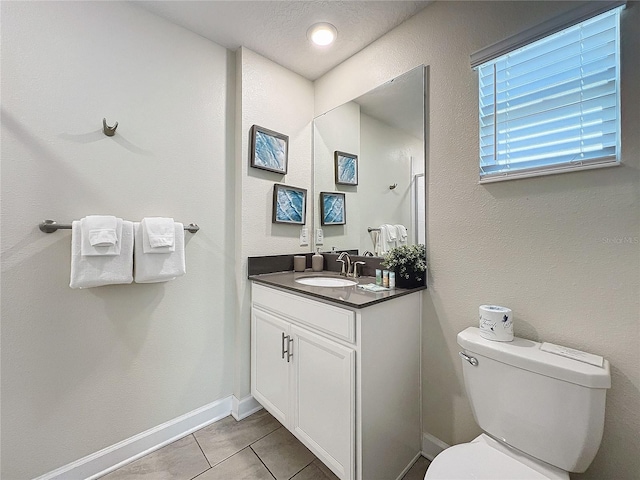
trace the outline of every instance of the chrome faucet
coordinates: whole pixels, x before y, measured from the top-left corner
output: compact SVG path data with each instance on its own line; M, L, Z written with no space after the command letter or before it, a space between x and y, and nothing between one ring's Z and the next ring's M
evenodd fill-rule
M359 274L358 271L358 266L360 265L364 266L366 262L362 261L357 261L353 263L353 268L352 277L355 278L359 278L361 275L361 271L362 271L361 269Z
M351 269L352 265L351 263L351 259L347 252L341 252L336 261L342 263L341 271L340 275L345 276L351 276Z

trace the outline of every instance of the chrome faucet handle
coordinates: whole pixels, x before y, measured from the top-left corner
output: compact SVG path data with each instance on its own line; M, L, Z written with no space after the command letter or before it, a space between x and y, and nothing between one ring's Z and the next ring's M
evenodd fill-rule
M341 274L343 276L350 276L351 274L352 263L349 254L346 252L341 252L336 261L339 261L343 263Z
M357 261L353 263L353 278L358 278L361 276L361 272L359 275L358 270L358 266L361 265L365 266L365 262L363 261Z

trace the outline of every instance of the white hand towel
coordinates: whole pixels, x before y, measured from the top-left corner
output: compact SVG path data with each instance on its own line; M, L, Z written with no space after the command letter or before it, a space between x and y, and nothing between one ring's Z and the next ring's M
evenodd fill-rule
M397 230L399 238L404 239L406 239L408 235L407 234L407 230L405 226L401 224L396 224L395 227Z
M81 237L81 254L85 256L113 256L120 255L121 251L120 239L122 234L122 220L113 216L91 215L80 219Z
M135 235L135 258L134 277L136 283L152 283L163 282L171 280L186 273L186 267L184 245L184 227L182 223L175 222L174 227L175 251L159 254L152 254L144 253L143 242L143 229L139 223L134 223Z
M121 221L120 226L121 236L119 255L82 255L83 235L81 221L73 221L72 226L71 257L71 264L70 287L74 289L95 287L113 284L128 284L133 282L133 222Z
M380 238L380 231L376 231L374 230L370 232L370 234L372 239L373 247L373 251L375 256L379 256L380 254L379 240Z
M397 240L397 230L394 225L386 224L385 225L387 228L389 239L389 241L393 241Z
M396 246L397 231L393 225L385 224L380 225L380 253L385 254L392 248Z
M91 246L96 247L100 247L115 246L117 243L117 238L116 229L90 229L89 232L89 242Z
M394 226L397 231L397 245L399 246L408 244L407 243L408 238L407 231L407 230L405 226L401 224L398 224Z
M173 218L153 217L144 217L140 223L142 228L142 240L143 252L146 254L151 253L155 254L166 253L175 251L175 223Z

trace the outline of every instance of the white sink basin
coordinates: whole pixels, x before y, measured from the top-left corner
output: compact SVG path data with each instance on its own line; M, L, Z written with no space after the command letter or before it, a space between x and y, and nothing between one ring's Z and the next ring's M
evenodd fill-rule
M344 287L356 285L358 282L344 278L336 277L314 276L308 277L302 277L295 279L295 282L300 283L305 285L323 287Z

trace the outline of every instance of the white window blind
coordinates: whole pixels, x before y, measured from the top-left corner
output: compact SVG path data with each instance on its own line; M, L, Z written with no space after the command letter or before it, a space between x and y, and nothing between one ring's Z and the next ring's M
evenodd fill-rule
M591 168L619 164L620 143L619 60L619 15L621 8L616 8L565 29L481 64L477 66L479 87L480 182L487 182L510 178L562 172L579 168Z

